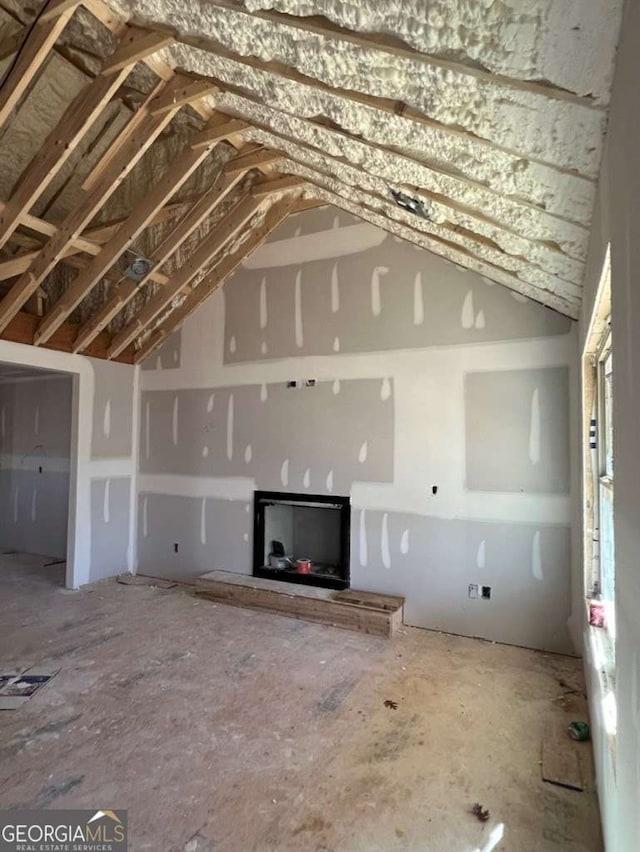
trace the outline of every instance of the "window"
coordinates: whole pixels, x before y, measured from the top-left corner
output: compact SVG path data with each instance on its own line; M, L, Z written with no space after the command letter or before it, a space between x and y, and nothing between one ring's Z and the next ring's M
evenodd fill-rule
M613 431L612 409L613 397L613 359L611 333L607 332L603 338L598 356L596 381L597 455L597 519L599 547L596 582L605 607L606 629L613 642L615 638L615 563L613 518L614 474Z

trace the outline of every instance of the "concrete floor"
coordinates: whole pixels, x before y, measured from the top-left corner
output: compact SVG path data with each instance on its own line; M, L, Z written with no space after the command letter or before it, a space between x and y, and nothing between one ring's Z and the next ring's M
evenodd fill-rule
M128 808L131 852L288 850L334 852L413 850L460 852L492 849L525 852L602 850L593 782L582 794L544 783L540 776L540 745L546 721L565 712L557 699L571 687L583 689L579 660L409 628L392 641L198 600L185 591L126 586L109 580L73 593L62 588L63 565L45 569L39 557L0 556L0 668L52 663L62 668L57 677L18 711L0 712L0 807ZM476 800L490 810L490 820L482 825L469 811ZM580 751L587 775L591 770L589 745ZM493 847L491 839L503 824L504 838ZM399 702L396 710L384 707L385 698Z

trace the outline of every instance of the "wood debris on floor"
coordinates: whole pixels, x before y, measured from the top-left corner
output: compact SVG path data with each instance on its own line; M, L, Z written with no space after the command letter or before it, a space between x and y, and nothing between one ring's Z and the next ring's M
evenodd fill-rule
M584 787L579 754L580 744L568 734L568 725L557 719L548 725L543 739L542 750L542 778L547 782L578 791L582 791Z
M136 586L150 586L165 589L175 588L178 584L175 582L163 579L134 574L127 573L117 576L117 582L122 584Z

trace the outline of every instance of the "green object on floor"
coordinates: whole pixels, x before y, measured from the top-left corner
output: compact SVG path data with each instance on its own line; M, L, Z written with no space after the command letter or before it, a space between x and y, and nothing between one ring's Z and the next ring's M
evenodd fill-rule
M586 722L578 721L573 721L568 728L568 732L573 739L579 741L586 741L590 739L590 730L589 726Z

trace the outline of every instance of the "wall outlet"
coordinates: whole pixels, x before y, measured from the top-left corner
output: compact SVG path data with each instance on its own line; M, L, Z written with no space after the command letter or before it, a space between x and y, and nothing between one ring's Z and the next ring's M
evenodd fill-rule
M468 597L471 599L476 599L479 597L478 590L478 584L469 584L468 589Z
M174 553L178 553L179 547L178 542L174 543Z
M298 384L296 380L289 380L286 382L286 386L289 390L289 388L297 388Z
M489 586L482 586L481 589L481 593L482 599L489 600L491 597L491 587Z
M315 387L316 385L316 379L306 379L305 382L305 386L308 387Z

